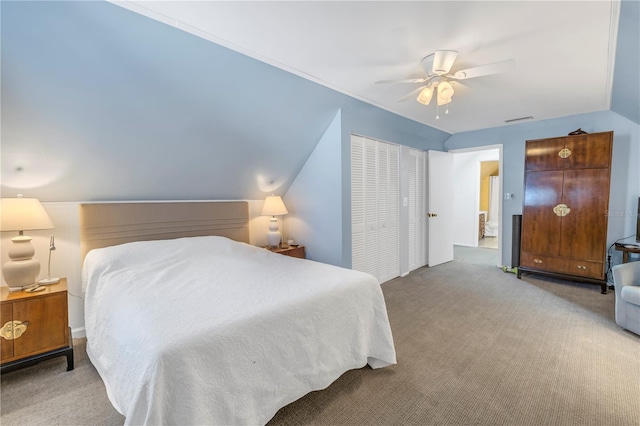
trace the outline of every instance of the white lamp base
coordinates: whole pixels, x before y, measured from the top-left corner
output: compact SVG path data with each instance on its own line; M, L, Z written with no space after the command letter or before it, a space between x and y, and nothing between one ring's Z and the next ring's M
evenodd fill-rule
M40 270L40 263L36 260L32 258L35 252L31 242L31 237L22 235L12 238L12 244L9 249L8 255L10 259L3 266L2 271L4 279L9 287L27 287L33 285L35 282Z
M278 247L281 241L282 237L281 233L279 231L279 227L277 222L277 218L273 217L270 220L269 232L267 234L267 241L269 246L274 247Z

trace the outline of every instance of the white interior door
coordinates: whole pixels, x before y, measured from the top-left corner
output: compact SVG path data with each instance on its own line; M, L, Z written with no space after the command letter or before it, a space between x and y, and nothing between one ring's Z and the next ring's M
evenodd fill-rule
M427 168L428 182L428 263L430 267L453 260L453 204L453 154L437 151L427 151L428 164Z
M407 166L408 188L408 266L410 271L426 265L426 187L425 182L426 178L425 174L426 152L409 148L409 163Z

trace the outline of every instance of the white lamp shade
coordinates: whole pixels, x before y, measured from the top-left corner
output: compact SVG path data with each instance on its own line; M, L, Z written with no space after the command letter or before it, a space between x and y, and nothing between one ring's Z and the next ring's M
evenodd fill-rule
M437 105L444 105L450 103L452 97L454 93L454 90L450 83L446 82L441 82L438 86Z
M30 230L53 229L54 227L49 217L38 199L32 198L21 198L2 198L0 210L0 231L19 231Z
M417 98L417 101L422 104L427 105L429 104L432 98L433 92L433 88L429 87L425 87L419 94Z
M266 197L262 211L262 216L275 216L288 214L288 212L281 197L279 196L272 195Z

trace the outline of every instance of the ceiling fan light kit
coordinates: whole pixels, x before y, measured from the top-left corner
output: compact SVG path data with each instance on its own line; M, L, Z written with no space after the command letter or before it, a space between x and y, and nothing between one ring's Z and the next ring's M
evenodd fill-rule
M447 105L452 101L452 97L455 93L454 89L451 83L452 81L478 77L505 72L512 70L515 64L515 60L511 59L494 63L479 66L457 71L453 74L449 74L458 55L458 51L452 50L439 50L426 56L421 61L421 65L427 77L420 79L388 80L379 81L376 83L389 83L393 82L416 83L425 83L424 85L416 89L407 95L399 99L399 101L404 100L415 95L419 91L416 101L424 105L429 105L435 91L436 95L437 106ZM435 119L439 119L439 115L437 111ZM444 113L449 113L448 108Z
M424 87L420 92L417 98L418 102L424 105L428 105L430 102L433 95L433 88L429 87Z
M449 82L445 81L437 85L438 92L437 101L438 105L443 105L447 104L451 102L454 91L452 86Z

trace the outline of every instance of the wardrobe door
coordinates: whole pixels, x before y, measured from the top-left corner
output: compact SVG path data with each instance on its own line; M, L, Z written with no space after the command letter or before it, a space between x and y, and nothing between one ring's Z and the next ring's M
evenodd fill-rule
M555 170L564 168L566 163L565 159L560 156L560 152L565 146L565 138L555 138L551 139L544 139L527 141L525 151L525 170L528 171Z
M572 153L567 157L565 167L573 169L590 168L609 168L611 160L612 136L611 132L575 136L566 139L565 147Z
M525 189L522 224L521 250L525 252L558 256L560 252L561 218L554 212L554 208L562 202L563 170L553 170L551 171L542 171L528 172L525 177Z
M563 204L567 205L570 210L568 214L562 218L562 233L560 251L560 256L577 259L602 262L605 258L605 246L607 226L606 211L608 207L609 169L578 169L564 171L564 181Z

